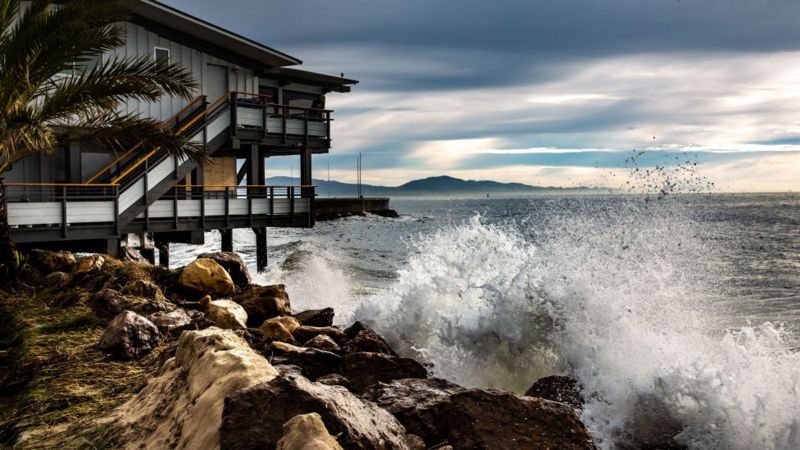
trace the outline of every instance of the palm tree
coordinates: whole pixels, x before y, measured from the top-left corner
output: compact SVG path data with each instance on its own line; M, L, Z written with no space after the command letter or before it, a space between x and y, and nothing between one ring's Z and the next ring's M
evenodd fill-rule
M153 119L121 112L121 107L127 100L156 101L167 95L190 98L196 86L190 74L179 65L160 62L148 57L136 58L108 58L98 63L98 57L126 44L122 23L127 18L127 10L116 0L75 0L56 2L49 0L22 2L18 0L0 0L0 132L0 272L13 271L18 255L10 239L5 206L5 193L2 187L3 176L20 160L35 154L51 154L58 146L68 142L89 140L117 147L124 147L140 141L149 147L158 147L169 154L204 159L203 150Z

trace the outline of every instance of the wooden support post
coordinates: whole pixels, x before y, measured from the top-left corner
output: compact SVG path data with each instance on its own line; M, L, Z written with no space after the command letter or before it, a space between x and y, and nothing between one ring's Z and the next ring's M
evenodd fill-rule
M142 246L139 251L142 256L150 262L150 264L155 264L155 248L153 247L146 246Z
M268 263L267 248L267 229L262 227L258 228L252 228L256 236L257 269L259 273L263 272L267 267Z
M221 251L226 252L233 252L233 229L224 229L220 231L222 237L221 242Z
M159 265L168 268L170 260L170 242L157 242L156 246L159 252Z

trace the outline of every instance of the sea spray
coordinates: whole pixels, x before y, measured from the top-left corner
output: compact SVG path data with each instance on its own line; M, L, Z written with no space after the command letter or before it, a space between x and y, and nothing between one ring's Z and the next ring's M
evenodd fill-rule
M280 250L288 255L281 264L270 265L267 271L256 276L253 281L258 284L285 284L290 298L293 310L298 312L303 310L333 307L336 312L335 323L346 324L351 320L356 301L350 291L351 284L344 268L345 262L333 251L317 242L295 241L285 245Z
M688 211L669 201L660 201L658 207L633 196L607 202L594 202L588 199L555 199L539 215L519 224L487 224L478 217L419 239L391 292L366 300L356 312L356 317L370 322L404 352L433 362L436 374L467 385L505 387L521 392L541 375L572 372L581 382L587 402L583 418L602 448L635 448L671 436L693 448L776 449L800 448L800 372L800 356L787 349L779 326L767 323L747 328L723 330L716 309L723 301L713 283L703 281L726 275L707 272L716 269L706 262L719 251L704 239L704 230L689 217Z

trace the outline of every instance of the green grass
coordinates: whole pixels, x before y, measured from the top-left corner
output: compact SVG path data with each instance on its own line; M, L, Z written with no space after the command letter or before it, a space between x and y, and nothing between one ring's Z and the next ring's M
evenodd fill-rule
M103 324L83 301L95 287L111 277L121 278L120 284L136 277L151 279L150 273L138 273L116 261L105 271L88 279L76 281L67 294L77 300L62 308L65 290L41 290L28 294L11 294L0 291L0 438L14 434L12 430L24 430L26 438L16 449L77 449L114 448L116 435L113 424L103 421L113 409L138 392L157 368L160 348L141 360L133 362L121 362L113 360L95 348L103 332ZM167 279L173 274L166 272L157 274Z

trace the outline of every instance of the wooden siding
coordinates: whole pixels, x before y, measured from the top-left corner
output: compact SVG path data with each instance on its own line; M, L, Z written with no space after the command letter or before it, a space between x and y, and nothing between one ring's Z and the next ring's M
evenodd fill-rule
M109 58L118 57L123 58L140 57L145 55L153 59L155 47L170 49L170 62L181 64L191 72L200 89L195 94L199 96L206 93L208 88L205 83L205 73L209 64L228 67L228 91L258 92L258 77L251 70L207 54L199 50L172 41L133 23L125 23L127 41L125 46L112 52L103 58ZM165 120L180 111L189 102L183 99L170 97L156 103L132 101L125 106L124 111L128 113L138 113L161 120ZM217 99L208 99L213 102Z

